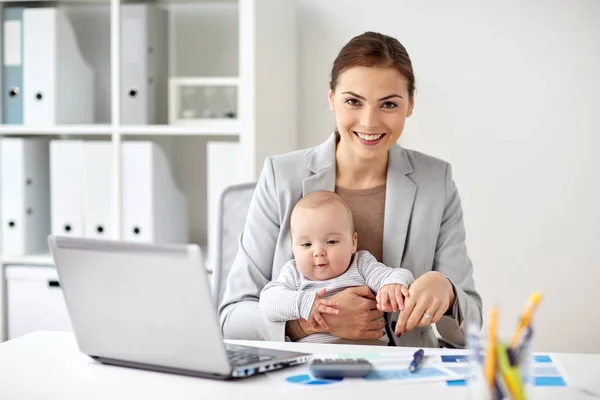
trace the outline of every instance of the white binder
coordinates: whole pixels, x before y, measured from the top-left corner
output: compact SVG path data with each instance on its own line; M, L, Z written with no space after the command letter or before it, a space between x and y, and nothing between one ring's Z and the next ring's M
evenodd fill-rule
M63 10L59 8L25 8L23 12L23 121L24 125L41 126L74 123L93 123L94 97L94 71L81 55L74 31Z
M2 207L2 256L22 255L37 253L48 253L48 247L46 241L47 236L50 232L49 165L49 140L43 139L3 138L1 144L0 165L1 173L0 184Z
M168 72L168 37L167 33L168 17L166 10L151 4L126 4L121 6L121 80L122 84L121 101L121 123L126 124L150 124L167 122Z
M72 236L84 236L83 204L84 200L84 142L80 140L53 140L50 144L50 188L51 210L51 231L53 235Z
M167 159L161 148L156 143L145 141L123 142L122 160L123 214L123 239L129 241L175 243L189 243L189 230L187 200L178 187L172 176L170 167Z
M84 217L84 236L92 238L113 239L117 239L118 228L114 223L112 195L113 189L113 177L112 144L110 141L84 141L84 178L83 182L84 194Z
M220 213L220 198L223 192L227 187L244 182L243 166L242 159L242 150L239 142L207 142L207 213L208 229L207 233L208 255L208 263L211 270L216 261L215 258L217 248L217 225Z

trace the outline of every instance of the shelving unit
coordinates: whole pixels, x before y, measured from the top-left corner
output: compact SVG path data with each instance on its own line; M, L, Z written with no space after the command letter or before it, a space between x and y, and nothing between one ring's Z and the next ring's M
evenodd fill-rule
M76 135L80 136L87 135L112 135L112 128L110 125L100 124L95 125L65 125L41 127L31 127L19 125L0 125L0 136L14 136L37 135Z
M237 84L237 117L231 120L223 119L207 120L197 125L169 125L165 119L156 124L126 125L121 123L121 93L125 86L121 79L121 5L126 3L117 0L85 3L65 1L57 5L65 9L76 34L82 54L95 70L95 111L95 120L93 124L31 127L19 125L0 125L0 137L50 136L54 138L101 139L112 142L112 190L106 200L113 204L112 224L119 227L119 238L123 238L122 175L122 143L126 140L152 140L160 145L170 161L175 180L187 197L190 210L190 241L207 248L207 191L208 173L206 165L208 143L213 142L231 142L239 144L240 163L243 167L237 171L237 182L251 182L257 179L266 156L295 150L298 146L297 123L297 79L295 3L287 0L205 0L148 2L166 10L168 15L168 77L217 78ZM52 267L50 254L34 254L10 256L0 249L0 342L6 339L7 325L6 307L7 293L4 267L10 265L40 265ZM13 2L0 2L0 7L11 6Z

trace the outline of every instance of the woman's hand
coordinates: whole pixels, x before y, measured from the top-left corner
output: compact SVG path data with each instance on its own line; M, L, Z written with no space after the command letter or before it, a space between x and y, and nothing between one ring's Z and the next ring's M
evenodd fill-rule
M455 299L454 291L450 282L444 275L436 271L431 271L424 274L415 280L405 294L405 300L404 309L400 312L398 320L396 324L395 333L397 335L410 331L416 327L423 327L439 321L449 308L453 306Z
M324 314L323 317L326 321L329 327L328 332L335 336L345 339L380 339L385 333L385 321L379 320L383 317L384 313L378 310L375 296L367 286L349 288L328 298L328 300L334 301L338 303L337 309L339 310L339 314Z

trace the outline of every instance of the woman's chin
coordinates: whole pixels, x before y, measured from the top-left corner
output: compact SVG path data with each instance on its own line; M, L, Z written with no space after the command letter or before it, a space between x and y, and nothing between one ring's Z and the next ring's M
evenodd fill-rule
M359 158L370 161L386 156L389 148L384 141L374 146L366 146L359 142L355 144L356 152Z

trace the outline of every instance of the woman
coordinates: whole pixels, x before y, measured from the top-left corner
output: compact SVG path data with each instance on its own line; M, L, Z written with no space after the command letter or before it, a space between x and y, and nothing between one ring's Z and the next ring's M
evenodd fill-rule
M387 266L408 268L416 279L409 289L409 294L402 312L386 314L386 323L380 321L384 311L391 312L391 307L378 311L372 292L366 287L350 288L330 297L339 303L339 314L325 316L329 333L344 339L379 339L386 328L395 345L438 347L438 341L431 326L435 322L442 338L458 346L464 345L468 320L481 325L481 299L474 287L471 262L467 254L461 203L448 163L417 152L404 149L396 144L413 109L415 84L411 61L405 49L396 39L377 33L368 32L354 38L342 48L332 67L328 104L335 114L337 129L323 144L313 148L267 158L253 197L239 250L229 275L223 301L219 310L224 337L233 339L296 340L315 331L305 320L272 323L260 316L258 300L261 289L272 279L277 277L283 265L293 257L290 235L290 215L295 204L304 195L319 190L336 191L348 202L353 212L358 233L358 248L368 250Z

